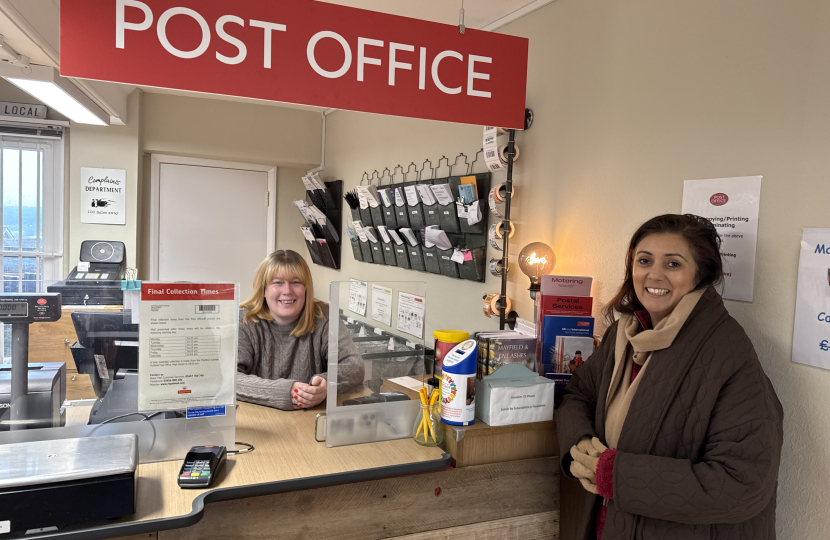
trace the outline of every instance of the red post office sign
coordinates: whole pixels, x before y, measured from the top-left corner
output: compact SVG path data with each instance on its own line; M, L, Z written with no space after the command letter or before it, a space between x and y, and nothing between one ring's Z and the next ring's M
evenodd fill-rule
M458 27L309 0L62 0L61 5L61 72L63 76L254 98L316 106L481 125L522 128L524 120L528 49L528 39L474 30L460 34Z

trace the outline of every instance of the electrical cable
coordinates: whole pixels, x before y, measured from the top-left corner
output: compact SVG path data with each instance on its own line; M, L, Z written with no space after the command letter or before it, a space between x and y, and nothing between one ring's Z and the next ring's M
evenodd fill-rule
M246 449L238 450L231 450L227 451L227 455L235 455L253 452L255 449L254 445L248 443L236 441L235 444L247 447Z

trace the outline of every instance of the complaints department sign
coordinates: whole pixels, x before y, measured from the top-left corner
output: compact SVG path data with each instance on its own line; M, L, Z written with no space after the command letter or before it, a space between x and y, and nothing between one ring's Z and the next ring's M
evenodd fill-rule
M309 0L274 1L244 0L65 0L61 1L61 72L63 76L254 98L375 113L522 129L524 118L528 48L528 39L473 30L460 35L458 27Z

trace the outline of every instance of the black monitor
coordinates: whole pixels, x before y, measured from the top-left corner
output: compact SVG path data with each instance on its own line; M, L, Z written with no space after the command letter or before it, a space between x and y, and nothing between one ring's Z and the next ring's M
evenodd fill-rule
M75 310L71 316L79 342L71 347L78 372L89 375L97 397L103 397L119 370L138 370L139 325L131 323L132 314L130 310L118 311Z

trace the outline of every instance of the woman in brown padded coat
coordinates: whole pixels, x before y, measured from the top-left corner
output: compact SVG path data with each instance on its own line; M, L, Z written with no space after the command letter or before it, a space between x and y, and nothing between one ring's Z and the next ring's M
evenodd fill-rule
M573 375L555 416L564 473L579 479L587 493L578 538L610 540L615 539L684 540L722 538L732 540L766 540L775 538L775 500L783 431L783 410L743 328L729 315L715 287L723 278L719 235L710 221L689 214L655 216L635 232L627 253L625 282L606 310L606 316L621 315L608 329L599 348Z

